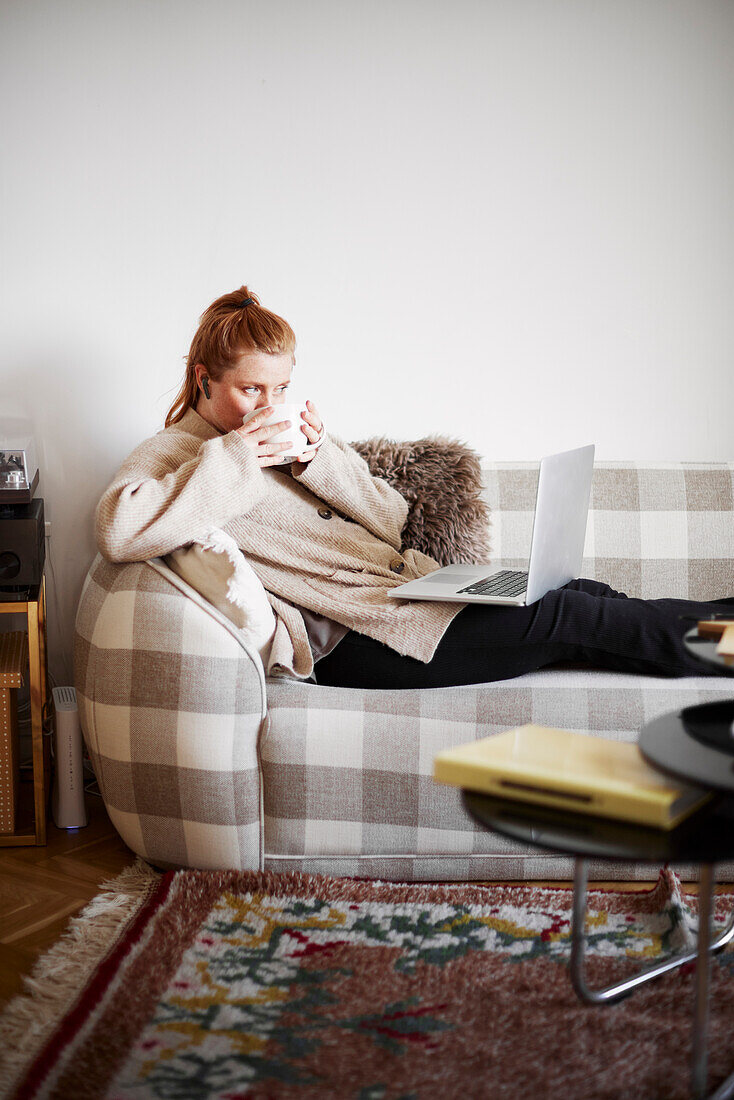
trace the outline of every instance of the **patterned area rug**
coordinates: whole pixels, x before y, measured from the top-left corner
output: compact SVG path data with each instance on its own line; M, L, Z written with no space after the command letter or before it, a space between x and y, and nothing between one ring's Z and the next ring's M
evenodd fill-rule
M182 1100L351 1097L355 1100L410 1100L457 1097L675 1098L688 1096L694 967L665 976L612 1009L581 1006L571 988L567 971L572 891L522 886L428 886L376 883L289 874L182 872L158 875L140 861L93 901L29 979L30 993L12 1002L0 1020L4 1051L1 1096L123 1100ZM655 889L641 893L590 891L588 978L604 985L661 954L690 945L695 897L682 897L674 875L664 871ZM734 955L725 952L713 965L709 1084L718 1084L734 1067L731 1027L734 1017ZM722 923L732 903L728 896L717 903L717 923Z

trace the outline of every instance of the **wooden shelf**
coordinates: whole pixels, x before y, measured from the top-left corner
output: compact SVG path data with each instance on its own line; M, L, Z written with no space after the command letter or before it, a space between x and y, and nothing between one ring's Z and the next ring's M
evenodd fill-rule
M34 793L34 786L32 776L25 777L22 773L18 791L18 800L16 816L16 826L13 832L0 833L0 847L16 847L36 844L35 834Z
M26 620L26 633L23 644L23 659L27 653L30 699L32 748L33 758L31 795L22 797L20 792L31 783L20 782L15 828L13 832L0 833L0 847L36 845L45 845L48 801L49 747L43 732L43 721L48 699L47 674L45 577L40 584L32 587L24 601L16 601L0 598L0 614L23 614ZM8 652L17 663L17 647L8 643L1 649ZM30 816L26 817L26 803L30 796ZM20 684L8 682L7 688L16 688Z

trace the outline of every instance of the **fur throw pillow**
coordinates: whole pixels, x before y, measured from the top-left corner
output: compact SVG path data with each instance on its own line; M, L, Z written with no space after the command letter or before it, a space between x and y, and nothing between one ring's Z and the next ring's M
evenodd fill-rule
M382 478L399 491L409 504L409 513L403 533L403 548L416 549L432 557L441 565L456 563L484 563L490 560L489 508L483 496L480 459L476 452L460 442L439 435L415 441L400 442L384 438L373 438L351 444L367 462L372 474Z

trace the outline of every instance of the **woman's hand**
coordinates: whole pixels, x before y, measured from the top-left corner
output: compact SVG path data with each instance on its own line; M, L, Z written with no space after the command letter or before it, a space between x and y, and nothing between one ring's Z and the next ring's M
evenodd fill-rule
M260 467L264 467L280 464L282 460L281 455L294 445L292 440L278 443L272 443L268 442L271 437L292 426L294 432L299 429L288 420L284 420L276 424L264 426L263 422L274 412L275 406L268 406L261 409L244 424L235 430L240 434L246 444L254 450Z
M323 423L315 405L309 399L306 403L307 411L301 413L301 420L300 429L306 436L309 442L316 444L322 439L324 431ZM303 452L296 461L303 464L310 462L316 454L318 446Z

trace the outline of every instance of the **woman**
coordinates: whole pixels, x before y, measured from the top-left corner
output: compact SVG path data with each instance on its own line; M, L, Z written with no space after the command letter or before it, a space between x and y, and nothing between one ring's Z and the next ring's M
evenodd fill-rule
M733 599L710 603L631 599L599 582L578 579L526 608L390 600L389 589L437 569L437 562L416 550L401 550L401 532L409 510L405 499L382 479L374 478L356 450L325 431L316 406L310 401L299 425L263 423L286 397L294 363L295 337L291 328L244 287L217 299L203 314L188 355L186 377L167 417L164 430L138 447L125 461L99 503L95 522L101 554L113 561L141 560L169 553L215 525L233 537L265 587L278 620L268 671L280 669L305 678L315 670L318 683L381 688L432 687L506 679L560 660L578 661L604 668L667 676L706 675L708 670L688 655L681 641L687 625L682 619L732 612ZM305 434L312 447L291 465L278 465L290 443L272 443L271 438L288 426Z

